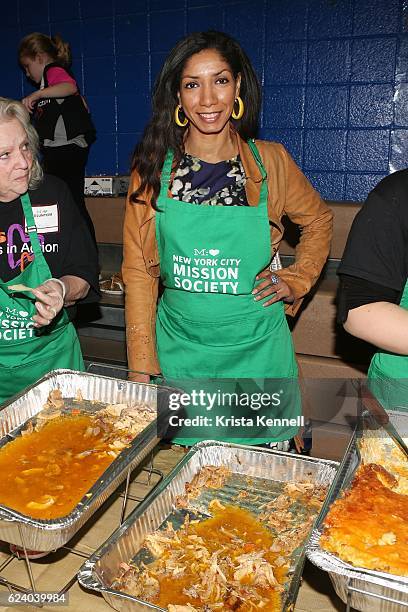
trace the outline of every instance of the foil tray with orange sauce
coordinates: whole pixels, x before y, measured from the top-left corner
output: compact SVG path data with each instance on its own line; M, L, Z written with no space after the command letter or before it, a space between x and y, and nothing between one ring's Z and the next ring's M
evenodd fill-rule
M100 430L89 435L89 431L97 431L93 426L95 420L93 416L81 414L79 415L61 416L49 421L38 431L33 431L29 435L18 437L0 449L0 503L29 516L42 519L51 519L64 516L70 512L116 457L115 453L111 454L110 443L105 439L104 432Z
M336 462L219 442L207 441L196 444L150 496L134 510L124 523L83 565L78 575L80 585L101 593L113 608L139 612L155 609L169 612L214 610L247 612L257 609L279 612L293 610L303 566L306 541L337 468ZM189 529L183 527L188 514ZM180 547L180 556L171 553ZM184 541L184 532L191 545Z
M70 400L65 401L60 390L56 389L50 392L43 409L20 430L21 435L0 449L0 472L3 476L0 480L0 503L31 517L48 520L67 516L123 449L129 446L133 438L153 420L155 415L142 404L130 405L123 403L103 405L96 411L86 411L89 402L84 401L81 392L77 395L74 408L70 408Z
M164 411L168 405L169 388L150 384L142 384L98 374L68 370L54 370L4 404L0 410L0 457L4 455L5 463L1 464L2 474L10 472L9 489L0 501L0 540L37 551L51 551L65 545L117 488L123 481L128 473L142 462L159 442L157 414L159 409ZM103 449L95 448L101 440L97 431L90 435L88 448L83 452L78 440L72 435L69 449L62 446L68 439L67 420L61 428L57 425L59 417L68 418L72 431L85 425L89 417L97 430L96 421L108 406L111 413L104 421L104 436L112 434L109 440L109 458L103 455ZM34 430L44 428L47 440L32 446L28 441ZM112 424L123 410L127 410L119 428L107 426L110 419ZM49 433L54 428L59 429L54 446L58 450L54 454ZM18 446L18 466L13 465L13 444ZM90 483L85 481L93 467L94 473ZM56 399L57 391L61 396L63 408ZM46 409L50 397L55 398ZM67 482L61 480L64 472ZM66 488L65 498L61 493Z

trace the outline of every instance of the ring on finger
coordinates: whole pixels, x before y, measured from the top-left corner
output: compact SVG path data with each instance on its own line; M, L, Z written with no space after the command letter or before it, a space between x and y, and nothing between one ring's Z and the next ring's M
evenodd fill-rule
M54 307L50 306L49 305L48 310L52 312L53 314L52 318L55 318L57 314L56 309Z
M272 273L270 277L270 278L272 285L275 285L279 283L280 281L279 277L276 274Z

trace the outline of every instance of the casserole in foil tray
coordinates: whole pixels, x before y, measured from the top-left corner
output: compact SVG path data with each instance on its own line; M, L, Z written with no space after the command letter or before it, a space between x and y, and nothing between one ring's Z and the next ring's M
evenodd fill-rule
M144 403L154 414L151 423L140 432L109 466L88 492L70 513L64 517L46 520L33 518L0 504L0 540L22 546L23 542L28 549L39 551L51 551L66 544L79 529L113 492L126 477L127 473L141 462L159 441L158 435L157 408L162 405L164 413L168 402L169 388L148 384L142 384L71 370L56 370L46 375L24 391L2 405L0 412L0 447L18 436L26 423L42 410L50 392L59 388L64 399L73 398L80 392L85 401L81 409L95 412L107 404L122 403Z
M169 521L178 525L183 512L177 508L177 501L185 492L185 486L206 466L226 466L231 472L221 488L213 489L204 486L197 498L189 499L187 512L199 520L205 520L211 513L209 506L214 499L224 504L238 505L258 516L268 502L277 498L287 483L299 483L306 482L329 488L334 479L338 466L336 462L297 455L266 449L212 441L204 441L195 445L160 484L132 513L125 522L84 564L78 574L79 583L86 588L100 592L114 609L124 611L144 612L164 609L156 605L120 591L117 582L120 564L127 563L132 559L134 564L139 566L145 561L143 544L146 535L162 527ZM281 598L282 610L292 610L297 596L305 557L305 541L309 535L304 528L302 534L303 541L291 554L288 576ZM310 509L297 503L296 511L300 522Z
M401 612L408 609L408 577L394 575L389 573L366 569L345 562L335 555L323 549L320 543L320 539L324 529L324 521L331 504L337 499L348 489L352 482L356 471L361 461L360 445L360 433L356 430L350 442L340 467L324 511L320 515L306 549L306 554L309 560L321 569L328 572L336 592L342 600L357 610L364 612ZM389 412L390 419L403 438L407 438L408 426L408 413ZM367 439L372 436L379 436L381 440L388 436L383 429L376 431L364 430L363 436ZM368 461L373 461L371 456ZM372 450L374 444L370 444Z

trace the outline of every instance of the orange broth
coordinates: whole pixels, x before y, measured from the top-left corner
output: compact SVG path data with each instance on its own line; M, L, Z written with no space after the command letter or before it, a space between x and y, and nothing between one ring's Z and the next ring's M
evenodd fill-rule
M189 532L203 538L206 547L212 553L220 549L222 545L231 544L231 539L220 528L230 531L234 531L245 543L235 547L232 557L232 561L241 555L261 549L269 551L263 557L271 564L280 555L269 550L273 543L273 536L254 516L239 507L228 506L224 509L217 511L212 518L190 525ZM160 587L160 594L152 600L155 604L165 608L170 604L185 605L189 603L193 606L203 605L200 601L184 594L183 589L187 588L196 582L196 575L188 570L180 578L170 577L162 578L158 576ZM264 608L270 612L281 610L281 598L280 593L272 589L259 589L259 595L269 599L268 607ZM281 586L286 579L287 567L274 567L274 575ZM239 608L239 612L244 612L250 608L243 603ZM246 584L243 579L242 584Z
M0 503L33 518L48 519L63 517L71 511L115 458L105 453L109 450L108 443L102 440L103 432L89 437L84 435L86 431L94 422L92 418L86 415L70 416L59 416L45 424L40 431L35 431L12 441L0 449ZM81 453L92 449L94 451L86 456L78 457ZM42 509L32 506L44 506L48 506Z

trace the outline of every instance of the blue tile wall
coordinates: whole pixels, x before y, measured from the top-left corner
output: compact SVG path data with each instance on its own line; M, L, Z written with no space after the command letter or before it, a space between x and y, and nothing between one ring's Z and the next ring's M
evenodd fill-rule
M264 89L264 102L263 106L264 112L264 124L265 128L275 127L280 128L300 128L303 123L304 95L304 88L292 86L284 87L270 87L266 86Z
M347 134L346 130L330 129L320 129L312 130L306 131L305 140L303 167L307 172L334 171L344 171L346 166L346 152Z
M326 127L347 127L349 102L349 88L346 86L324 85L326 86L310 86L306 88L305 127L313 128Z
M88 174L127 174L134 145L140 138L150 113L150 91L166 55L173 44L188 32L213 28L227 31L239 40L253 62L263 87L264 96L260 129L260 137L282 142L324 198L340 200L363 200L371 188L386 174L408 166L408 7L403 0L171 0L52 0L21 0L10 4L0 24L3 53L1 95L20 98L34 89L18 67L16 53L19 40L29 32L59 33L72 44L73 70L83 93L87 96L98 132L98 138L91 150L88 167Z
M387 172L388 168L388 163L387 156L389 147L390 135L390 130L367 130L351 131L348 137L347 150L347 161L346 168L352 171L357 167L359 171L370 172Z
M31 2L30 0L20 0L19 7L19 18L21 23L27 26L28 25L42 23L42 22L47 23L50 17L49 13L48 0L39 0L35 2Z
M392 85L388 84L382 84L378 85L372 84L367 85L353 85L350 89L350 99L349 122L351 127L359 127L363 128L370 127L391 126L393 118L393 97L394 89Z
M266 43L265 72L264 82L269 85L280 84L290 84L305 83L306 75L306 67L307 45L306 41L275 42L268 39Z
M62 2L55 2L51 3L50 8L50 12L49 17L51 22L58 21L75 20L79 20L81 15L80 8L80 3L76 0L65 0Z
M146 13L137 13L133 14L123 15L116 17L115 28L116 53L118 56L127 55L131 56L136 53L146 53L148 49L148 18ZM150 64L146 61L146 68ZM118 66L121 64L119 60Z

